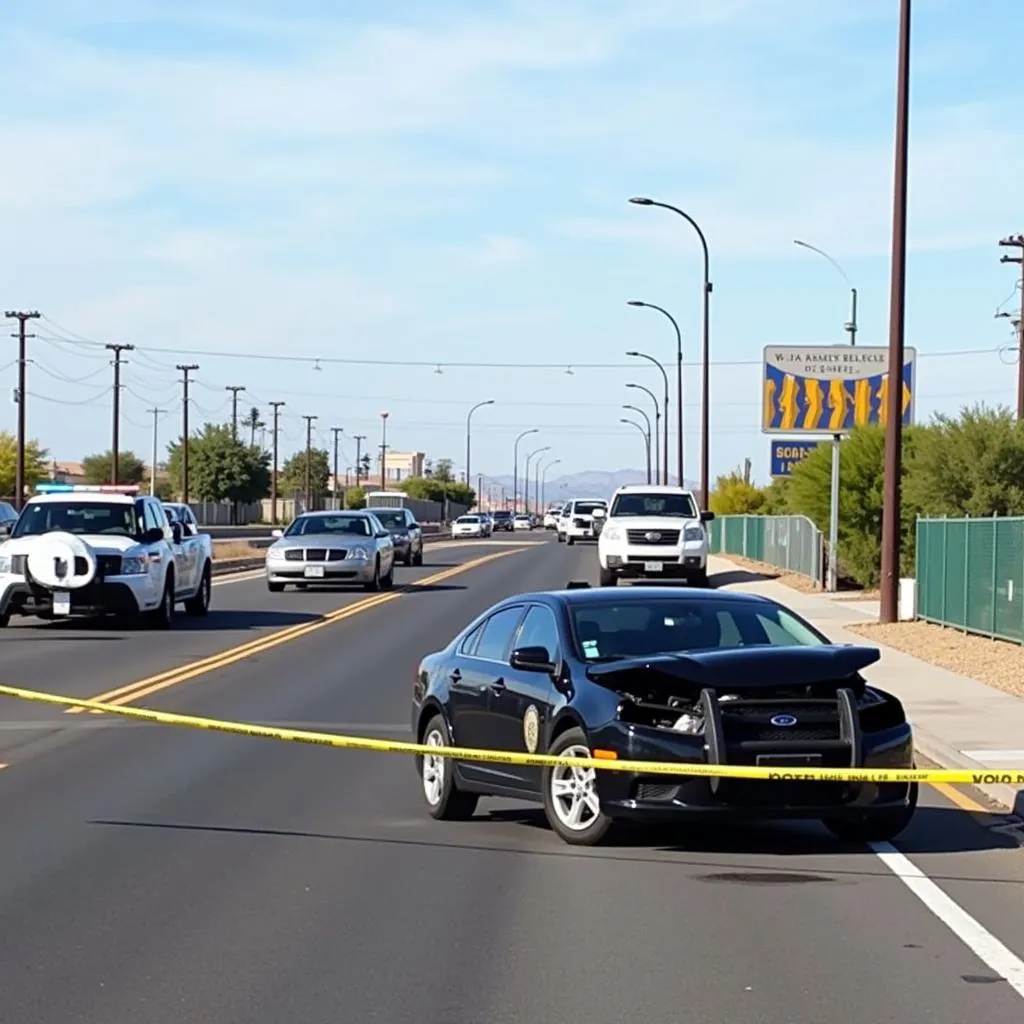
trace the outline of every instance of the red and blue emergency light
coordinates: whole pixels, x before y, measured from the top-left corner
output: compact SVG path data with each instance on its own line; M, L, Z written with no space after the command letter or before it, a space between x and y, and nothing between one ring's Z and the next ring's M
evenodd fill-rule
M36 487L36 493L40 494L65 493L100 493L137 494L140 489L138 485L95 485L56 483L38 483Z

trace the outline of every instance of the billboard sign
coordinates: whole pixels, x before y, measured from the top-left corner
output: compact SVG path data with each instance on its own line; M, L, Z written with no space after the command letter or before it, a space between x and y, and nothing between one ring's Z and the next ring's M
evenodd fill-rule
M764 350L762 380L762 432L793 434L843 434L858 426L885 424L888 387L888 349L883 347L837 345L833 346L767 346ZM902 385L903 424L913 424L916 360L916 348L906 347Z
M823 442L819 440L811 440L771 439L771 477L787 477L791 475L793 466L803 460Z

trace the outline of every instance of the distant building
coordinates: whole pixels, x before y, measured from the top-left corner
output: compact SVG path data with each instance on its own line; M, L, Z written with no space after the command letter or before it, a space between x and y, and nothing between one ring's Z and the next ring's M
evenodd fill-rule
M387 484L397 484L411 477L419 477L423 475L425 462L425 452L405 452L388 450L385 457L385 479ZM376 471L366 483L372 486L375 482L379 488L381 469L381 460L379 452L376 461Z
M49 478L53 483L82 484L86 482L82 462L68 462L52 460L49 469Z

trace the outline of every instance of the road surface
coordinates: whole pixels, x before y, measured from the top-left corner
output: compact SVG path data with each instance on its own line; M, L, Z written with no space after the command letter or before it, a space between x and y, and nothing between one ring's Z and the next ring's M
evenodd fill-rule
M0 1020L15 1022L283 1022L381 1021L385 1024L507 1024L518 1022L839 1024L864 1021L1020 1024L1024 999L1011 980L1024 948L1024 853L996 815L968 814L928 789L924 806L888 863L866 847L843 847L814 824L649 833L607 850L573 850L549 833L536 810L509 802L485 801L472 823L437 823L426 816L411 760L140 724L2 699L0 709L0 912ZM399 581L420 583L371 606L363 592L269 594L260 578L218 582L209 620L184 620L174 632L15 624L0 636L0 678L4 683L121 700L183 713L406 738L412 672L419 657L444 642L472 616L508 593L597 576L594 548L560 546L532 537L430 547L424 568L398 571Z

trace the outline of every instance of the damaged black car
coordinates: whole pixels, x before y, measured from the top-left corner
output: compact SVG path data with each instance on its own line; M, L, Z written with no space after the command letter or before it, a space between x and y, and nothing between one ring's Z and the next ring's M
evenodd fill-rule
M606 838L614 825L630 821L695 821L738 816L819 820L841 840L889 840L906 828L917 806L917 784L687 776L686 763L786 767L913 768L913 734L899 699L867 683L862 672L881 657L877 648L835 644L791 610L765 597L735 592L634 587L614 593L571 584L566 590L518 595L498 603L472 622L445 648L424 658L415 674L411 722L417 741L428 745L636 761L679 762L679 776L565 767L544 768L494 761L454 761L426 754L415 759L428 812L437 819L470 819L483 795L541 802L552 829L569 844L594 845Z

